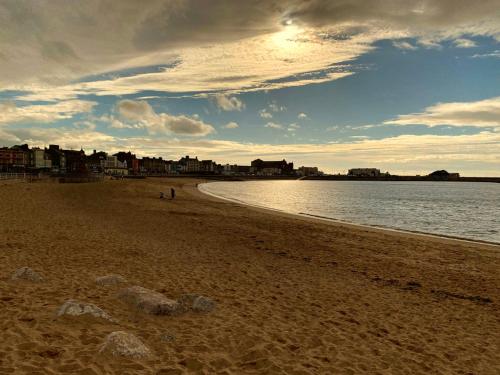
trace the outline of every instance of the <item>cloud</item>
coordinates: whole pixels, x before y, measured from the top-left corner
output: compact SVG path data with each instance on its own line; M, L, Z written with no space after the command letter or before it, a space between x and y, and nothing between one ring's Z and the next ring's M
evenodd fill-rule
M150 90L176 92L209 92L265 90L324 82L342 78L354 72L347 70L340 72L328 71L333 64L351 61L372 50L375 42L385 39L415 38L428 47L438 47L441 41L481 35L500 39L498 0L484 0L471 5L467 0L448 0L413 2L377 1L376 6L368 6L364 0L252 0L235 2L231 0L207 1L203 7L195 0L149 0L146 5L134 0L109 1L105 0L88 0L69 7L64 0L44 1L19 0L0 2L0 22L2 26L0 71L9 73L0 76L0 84L5 89L25 90L39 98L68 99L87 94L106 95L124 95ZM163 67L155 71L120 74L131 69L153 66ZM312 72L324 73L314 76L304 75ZM104 73L112 79L101 79Z
M368 124L367 125L351 126L350 128L354 130L363 130L373 128L377 126L378 125Z
M228 129L234 129L239 127L238 123L234 122L231 122L227 123L227 124L223 126L223 128Z
M147 101L139 100L121 100L117 105L118 113L124 118L130 121L139 121L157 116L153 109Z
M266 108L259 110L259 114L261 118L269 119L273 118L273 111L274 113L286 111L286 107L278 105L274 100L273 102L269 103Z
M498 4L497 0L487 0L479 2L472 8L467 0L446 0L411 2L389 1L377 1L374 6L367 6L365 1L361 0L334 1L324 0L312 0L310 1L297 1L288 16L296 22L304 22L317 27L328 25L350 22L354 25L376 23L380 23L392 28L406 28L413 33L455 33L460 32L459 28L480 30L486 33L498 34L497 14Z
M110 128L117 129L130 129L134 128L134 126L123 122L118 119L113 115L104 115L102 116L97 118L98 121L108 123L108 127Z
M500 97L493 98L472 102L462 102L440 103L425 109L424 112L401 115L395 119L384 122L385 124L404 125L425 125L430 127L442 125L457 126L490 127L496 127L500 126Z
M212 125L207 124L202 121L184 115L178 116L174 116L162 113L164 114L160 114L160 118L162 119L163 126L158 127L154 126L150 127L149 129L152 134L158 133L162 133L170 131L176 134L185 135L199 136L203 136L216 132Z
M472 40L464 38L458 38L453 41L453 44L458 48L470 48L475 47L477 46L476 42L475 42Z
M105 149L109 147L113 147L118 141L115 137L107 134L90 129L61 128L49 127L34 127L30 128L18 128L6 130L4 134L0 130L0 143L6 144L23 143L27 143L31 146L37 146L42 147L51 144L58 144L69 149L79 149L83 147L89 150L96 148ZM9 138L15 141L9 141Z
M423 46L425 48L430 49L434 49L439 50L443 48L441 44L437 41L435 39L431 38L423 37L425 38L420 38L418 41L419 45Z
M284 129L284 126L283 125L272 122L268 122L264 127L268 128L277 129Z
M298 119L307 119L308 117L306 113L299 113L298 117L297 115Z
M266 110L268 109L261 109L259 112L260 117L268 119L270 119L274 116L269 112Z
M276 103L277 102L273 102L269 104L268 107L272 112L281 112L286 111L286 107L285 106L281 106Z
M11 145L19 143L21 143L21 139L19 138L15 135L8 131L4 130L0 128L0 143L3 145Z
M84 121L78 121L73 124L75 128L80 129L90 130L94 130L98 127L97 126L94 122L86 120Z
M19 106L12 102L8 102L0 103L0 125L12 124L14 123L37 122L47 123L65 119L69 119L78 114L91 112L93 108L97 103L92 101L78 100L67 100L55 104L35 105L29 105Z
M221 94L219 94L215 96L216 105L221 109L224 111L241 111L244 107L245 109L245 104L239 99L235 97L231 97L227 95Z
M395 41L392 43L395 48L396 48L404 50L416 50L417 48L417 47L406 41Z
M201 121L197 115L192 116L180 115L176 116L165 113L156 113L147 101L138 101L125 99L118 102L116 106L117 111L125 123L133 122L132 127L145 129L150 134L170 134L172 133L180 135L197 136L204 136L215 132L214 127Z
M496 50L490 53L479 54L475 54L472 56L470 57L475 58L500 58L500 50Z

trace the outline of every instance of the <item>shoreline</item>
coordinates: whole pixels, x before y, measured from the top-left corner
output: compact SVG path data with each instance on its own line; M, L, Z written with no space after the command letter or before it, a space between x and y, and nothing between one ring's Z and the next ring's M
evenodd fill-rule
M200 185L212 183L217 181L207 181L200 183L196 183L196 190L201 193L207 196L224 201L241 204L250 208L263 211L272 214L290 215L292 217L299 218L303 220L316 220L316 221L331 225L341 225L348 226L353 228L386 232L391 233L403 234L416 236L420 236L437 239L461 242L480 245L485 245L495 247L500 251L500 243L490 241L473 239L463 237L425 232L421 231L413 231L404 229L381 226L376 226L345 221L313 214L288 212L288 211L252 204L236 199L219 196L210 192L200 189Z

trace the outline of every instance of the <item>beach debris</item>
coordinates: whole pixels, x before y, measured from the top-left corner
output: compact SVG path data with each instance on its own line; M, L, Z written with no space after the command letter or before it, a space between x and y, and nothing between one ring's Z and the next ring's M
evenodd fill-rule
M68 300L58 309L57 314L58 317L65 316L81 316L85 315L106 320L113 322L115 321L112 317L100 308L93 304L87 303L83 303L73 300Z
M120 275L114 274L109 274L111 275L107 275L96 278L95 281L98 285L105 286L110 286L119 284L127 282L126 281L126 279Z
M14 272L14 273L11 278L11 280L16 281L21 280L35 282L41 282L44 280L43 277L32 269L28 267L23 267L18 269Z
M195 312L210 312L214 310L217 304L211 299L207 297L195 294L184 294L177 300L182 306L184 310L191 310Z
M109 334L105 339L105 341L100 350L99 353L108 353L114 356L120 356L134 358L138 359L148 357L152 354L149 348L143 344L143 342L133 334L122 331L116 331Z
M118 298L125 302L134 306L148 314L159 315L177 315L183 312L181 306L177 301L168 298L162 294L139 286L132 286L119 291Z
M453 298L459 299L466 300L480 304L486 304L494 302L488 297L477 296L458 294L460 293L454 293L442 290L436 290L432 289L431 292L433 294L437 297L442 299Z
M60 357L64 352L64 350L59 348L48 348L48 349L37 352L37 354L41 357L46 358L50 358L52 359Z
M409 290L416 290L422 287L422 285L417 281L409 281L406 283L406 287L405 287L402 289Z

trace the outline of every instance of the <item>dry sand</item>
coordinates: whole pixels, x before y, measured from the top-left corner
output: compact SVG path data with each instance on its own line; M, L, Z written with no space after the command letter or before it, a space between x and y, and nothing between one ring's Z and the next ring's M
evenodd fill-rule
M500 247L323 223L267 212L209 198L194 190L194 180L182 179L112 180L95 184L13 183L0 185L0 373L53 374L172 374L195 373L218 374L500 374ZM201 314L191 312L178 316L152 316L139 312L115 297L121 287L135 284L160 292L174 300L184 293L199 293L217 301L216 311ZM117 358L98 353L107 335L116 330L135 334L154 354L149 358ZM70 299L97 305L116 319L117 323L92 318L56 318L57 308ZM44 282L10 281L15 270L28 265L44 277ZM125 277L128 283L105 286L95 284L95 278L114 273ZM160 190L168 192L169 186L177 186L177 200L158 200Z

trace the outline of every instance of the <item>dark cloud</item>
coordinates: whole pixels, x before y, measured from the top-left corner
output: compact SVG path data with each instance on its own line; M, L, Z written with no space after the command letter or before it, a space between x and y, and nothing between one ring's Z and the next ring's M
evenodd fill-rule
M337 23L352 22L370 23L374 22L413 28L443 28L451 26L480 21L485 18L498 17L498 11L500 4L499 0L488 0L473 2L466 0L430 0L412 1L390 0L372 0L368 2L364 0L309 0L307 1L291 1L289 6L288 17L299 22L314 26L330 26Z
M79 59L71 46L64 42L56 41L50 41L48 42L44 42L42 46L42 56L48 59L64 63L74 61Z
M138 27L134 40L136 45L140 48L155 48L166 45L175 46L190 44L202 44L232 41L243 38L272 32L278 30L280 26L280 21L286 11L287 1L251 0L244 1L224 0L187 0L166 2L162 10L145 18Z
M411 36L432 39L459 37L464 34L492 36L500 40L500 0L435 0L413 1L389 0L202 0L150 0L146 1L126 0L91 0L81 1L59 0L2 0L0 5L0 49L4 57L0 59L0 71L9 73L0 75L0 83L12 82L55 81L74 79L90 74L97 74L108 71L165 62L173 58L172 54L185 47L214 45L275 32L290 22L312 28L324 28L325 41L341 41L363 33L369 34L373 27L404 32Z

